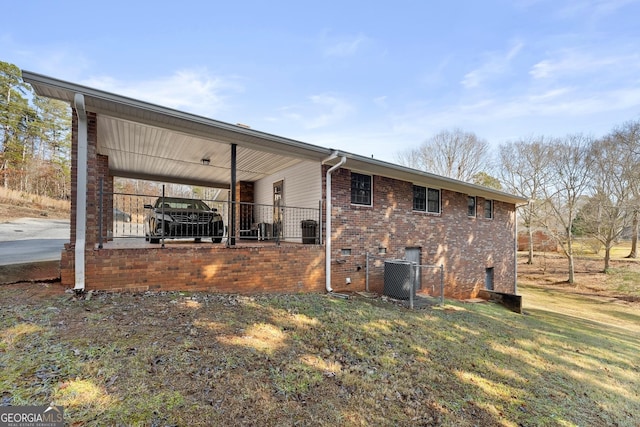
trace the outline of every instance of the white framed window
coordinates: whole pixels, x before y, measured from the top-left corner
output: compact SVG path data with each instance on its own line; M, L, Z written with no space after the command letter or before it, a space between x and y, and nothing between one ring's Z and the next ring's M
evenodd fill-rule
M416 185L413 185L413 210L437 214L441 213L440 206L440 190Z
M427 188L427 212L441 214L441 192L439 189Z

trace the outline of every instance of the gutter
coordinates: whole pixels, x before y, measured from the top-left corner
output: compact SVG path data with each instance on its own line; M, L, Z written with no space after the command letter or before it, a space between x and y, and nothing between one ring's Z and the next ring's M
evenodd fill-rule
M332 204L331 177L332 173L346 163L346 157L342 156L339 162L326 171L326 202L325 206L326 210L325 214L326 218L325 247L325 275L326 279L325 286L327 292L331 294L333 290L331 286L331 249L332 235L331 222L332 214L331 216ZM327 159L323 160L322 164L323 164L338 157L338 151L334 151Z
M76 93L74 97L74 104L78 120L77 189L76 203L75 252L75 282L74 291L81 292L85 290L85 261L86 227L87 191L87 166L88 138L86 109L84 96L80 93Z

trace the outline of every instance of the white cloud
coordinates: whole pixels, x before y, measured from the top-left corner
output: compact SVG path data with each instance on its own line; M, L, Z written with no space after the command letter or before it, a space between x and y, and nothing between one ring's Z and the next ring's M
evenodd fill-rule
M281 108L283 118L289 121L297 122L305 129L317 129L326 127L340 122L353 113L355 109L349 102L333 95L328 94L312 95L308 98L309 102L301 105L291 106Z
M389 97L385 96L378 96L380 97L375 97L373 100L373 102L377 107L385 109L388 108L387 99Z
M355 123L344 126L335 125L322 128L291 129L285 133L307 142L331 148L342 148L353 153L393 162L395 153L417 146L428 137L442 130L457 127L473 132L495 144L532 134L541 134L560 137L570 133L581 132L602 135L611 130L615 125L633 117L640 109L640 88L619 88L609 91L587 92L578 87L566 86L540 92L532 89L506 98L491 97L476 101L436 105L414 103L401 114L385 111L386 115L368 123Z
M226 92L233 91L241 91L242 87L232 79L227 79L212 75L204 68L198 69L184 69L176 72L172 75L139 81L120 81L108 76L96 77L83 81L83 84L93 87L168 107L203 115L209 117L213 117L225 108Z
M559 9L558 15L565 18L574 18L584 16L588 19L596 20L614 13L620 9L630 4L638 3L638 0L569 0L565 6Z
M543 60L535 64L528 73L535 79L552 79L564 77L569 77L573 79L580 75L596 73L604 70L607 74L612 75L619 73L621 68L627 70L640 69L640 57L637 53L615 55L597 54L566 50L555 54L555 58Z
M91 61L84 55L80 49L64 44L40 45L36 47L25 45L8 33L0 36L0 51L4 52L2 60L12 63L21 69L40 73L42 74L54 76L58 78L74 81L91 66Z
M368 38L362 34L359 34L355 36L342 37L338 38L329 36L325 34L323 37L323 42L324 46L323 51L325 56L332 57L346 57L354 55L362 46L362 45L368 41Z
M504 74L509 68L510 62L514 59L524 46L523 42L517 42L505 53L498 53L494 52L487 54L487 58L483 65L478 68L467 73L461 83L466 88L475 88L480 86L485 80Z

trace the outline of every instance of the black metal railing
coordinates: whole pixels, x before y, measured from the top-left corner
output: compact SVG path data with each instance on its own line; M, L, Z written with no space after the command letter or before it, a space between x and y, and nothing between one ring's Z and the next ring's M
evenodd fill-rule
M198 240L211 239L215 242L233 243L244 240L267 241L275 243L292 242L311 244L322 244L321 207L301 207L279 206L242 202L231 202L224 200L210 200L199 198L176 198L161 194L157 195L126 193L112 193L101 191L98 207L99 244L101 248L104 241L116 239L135 239L144 238L153 243L158 243L167 239L193 239ZM235 218L235 227L231 227L231 218ZM235 235L230 235L233 229Z

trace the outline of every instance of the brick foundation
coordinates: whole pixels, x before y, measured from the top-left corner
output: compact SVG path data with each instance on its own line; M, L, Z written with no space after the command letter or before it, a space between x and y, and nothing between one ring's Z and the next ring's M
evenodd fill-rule
M319 292L324 290L324 248L316 245L291 245L251 247L201 246L174 248L99 249L86 252L86 275L87 289L118 291L169 290L206 291L229 293L276 293ZM73 251L64 251L62 261L61 275L63 285L74 285Z

